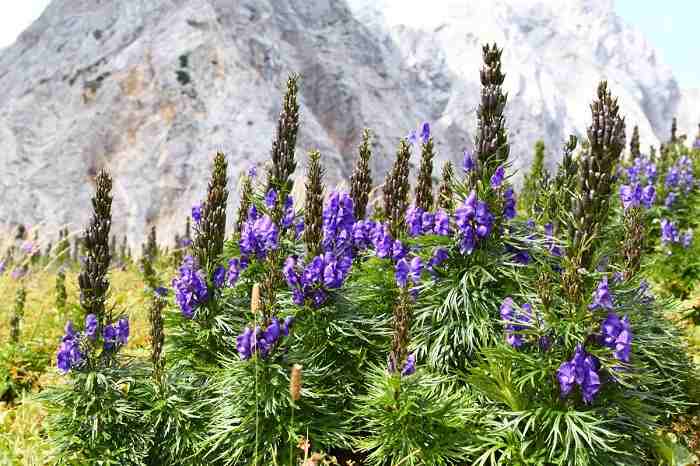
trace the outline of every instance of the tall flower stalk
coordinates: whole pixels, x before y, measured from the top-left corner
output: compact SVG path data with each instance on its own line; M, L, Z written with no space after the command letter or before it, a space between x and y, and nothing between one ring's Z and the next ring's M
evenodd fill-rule
M276 138L273 142L271 157L272 164L269 170L266 192L274 188L282 198L291 191L292 185L291 176L296 168L295 153L296 144L299 127L299 105L297 99L299 75L292 74L288 78L286 84L286 91L281 112L278 121Z
M447 210L453 209L453 191L452 187L453 179L453 164L448 160L443 166L442 173L441 182L438 188L437 197L435 204L440 208Z
M371 168L369 163L371 156L371 133L369 129L363 130L363 139L359 149L359 155L357 159L356 164L350 179L351 189L350 195L354 203L354 213L356 219L361 220L366 217L369 194L372 188Z
M502 88L505 77L501 70L501 58L502 50L495 45L487 45L483 46L483 66L480 72L481 90L481 99L477 113L477 133L475 139L475 169L478 179L488 179L492 176L496 169L507 161L509 153L509 148L505 125L505 117L504 113L507 97Z
M237 213L236 228L236 233L240 234L244 224L248 217L248 212L252 203L253 189L252 178L246 174L243 177L243 181L241 189L239 208Z
M626 281L631 278L639 272L644 245L644 240L646 235L644 219L644 209L638 206L632 208L626 209L624 216L624 235L621 246L624 263L623 276Z
M410 146L406 139L401 139L397 153L396 159L392 169L387 175L383 189L384 197L384 213L390 226L390 230L393 237L398 237L404 227L406 210L408 206L409 182L408 178L409 174Z
M574 223L571 227L570 235L573 241L570 256L580 257L580 266L587 269L591 266L593 247L592 242L607 218L611 194L614 182L614 172L625 144L625 119L619 115L619 105L608 89L607 82L603 81L599 85L597 94L598 98L591 106L592 123L588 130L589 149L583 153L578 162L578 177L577 196L573 203Z
M635 124L633 131L630 142L630 155L633 160L637 158L641 155L640 148L640 141L639 128Z
M324 185L323 184L324 170L320 161L320 153L316 151L309 152L309 160L307 173L305 203L303 240L306 247L307 256L310 260L321 252L323 233L322 234L323 220L322 216L323 212Z
M111 258L109 251L109 238L112 220L111 215L112 195L111 197L112 179L103 169L96 177L96 192L92 200L94 212L90 223L85 232L83 240L85 245L86 255L83 267L78 278L80 289L80 303L86 315L95 314L100 329L105 325L106 321L111 321L111 316L105 316L105 303L109 286L109 281L107 275L109 269Z
M211 179L209 183L207 197L202 207L201 217L195 228L194 251L199 263L205 270L212 272L214 267L223 251L225 235L227 202L229 193L227 187L227 163L223 153L218 152L215 157Z
M432 175L433 168L434 148L433 138L429 134L427 140L421 145L421 160L419 173L417 183L415 190L415 205L419 208L426 212L432 210L433 204Z

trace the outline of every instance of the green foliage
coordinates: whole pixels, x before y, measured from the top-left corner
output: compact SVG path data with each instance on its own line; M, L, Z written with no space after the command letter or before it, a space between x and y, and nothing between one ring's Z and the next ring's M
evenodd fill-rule
M328 400L342 395L320 391L320 374L312 368L303 371L303 383L300 400L292 405L290 393L290 362L282 354L270 360L261 360L256 357L242 362L238 357L223 361L223 367L211 380L208 399L203 402L201 409L208 414L210 421L201 449L207 460L226 465L275 465L288 464L290 453L294 456L299 439L302 435L321 448L349 446L350 440L347 422L327 408Z
M473 407L474 401L468 397L465 391L446 377L433 375L419 370L416 374L403 377L397 374L389 374L383 367L375 366L369 372L367 394L357 397L355 413L362 428L357 441L357 448L368 453L367 464L379 466L388 465L448 465L465 462L470 456L472 444L475 440L474 432L470 428L478 419L478 411Z
M143 415L143 407L134 393L139 391L137 387L144 378L134 366L123 366L74 374L68 383L50 388L40 394L39 399L44 402L48 412L47 432L55 448L55 453L58 464L75 465L89 464L120 465L128 464L135 465L143 464L152 442L151 429Z

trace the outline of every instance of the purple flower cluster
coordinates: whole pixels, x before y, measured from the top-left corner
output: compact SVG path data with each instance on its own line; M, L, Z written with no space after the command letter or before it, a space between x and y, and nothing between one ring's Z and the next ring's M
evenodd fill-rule
M601 382L598 374L599 366L598 360L593 356L587 353L581 344L578 344L573 357L570 361L563 362L560 366L557 373L557 377L560 387L560 393L562 398L566 398L577 384L581 388L582 396L585 403L591 403L600 389Z
M414 256L409 263L404 257L398 260L395 266L395 277L397 285L401 288L405 288L409 285L409 281L413 285L417 285L420 281L421 275L424 269L424 265L422 260L419 256Z
M680 243L685 249L691 246L693 239L693 230L689 229L683 234L680 233L676 224L670 220L663 218L660 223L661 229L661 238L662 244L667 245L675 243Z
M450 222L449 215L442 209L435 213L427 212L412 204L407 211L405 217L409 237L413 237L423 235L433 234L441 236L450 236Z
M431 258L428 263L428 269L433 273L434 268L440 266L444 261L448 259L449 255L447 249L442 247L438 247L433 250Z
M459 229L460 239L460 251L464 254L471 254L475 248L478 241L487 237L492 232L494 221L494 217L489 210L488 206L485 202L477 200L476 192L472 190L468 197L464 201L462 205L457 208L455 212L456 224Z
M198 268L195 259L191 256L186 256L178 270L178 276L173 279L172 286L175 291L175 299L180 308L183 315L188 318L192 318L197 307L201 304L207 301L209 294L204 274L202 270Z
M500 308L500 314L501 318L505 323L506 340L512 347L519 348L524 344L524 335L517 333L528 328L528 325L532 322L533 314L531 305L527 303L523 304L519 310L511 297L506 297Z
M496 168L496 170L492 176L490 180L490 184L493 189L496 189L500 187L505 177L505 167L502 165Z
M650 184L642 188L639 183L628 185L621 185L619 194L624 210L642 205L647 209L651 208L656 198L656 192L654 186Z
M226 281L229 287L233 287L239 279L241 271L244 269L247 264L246 261L236 258L231 258L228 263L228 269L226 272Z
M72 321L67 322L65 328L65 334L62 338L57 354L57 367L62 373L66 373L73 369L79 368L86 357L85 350L81 348L81 341L87 342L88 341L95 342L98 336L99 324L97 317L93 314L88 314L85 319L84 331L82 333L75 330ZM118 322L105 326L102 331L103 343L103 347L105 351L115 351L127 343L129 335L129 324L128 319L122 318Z
M201 203L194 205L191 210L191 216L193 220L198 225L201 221L203 206Z
M670 190L675 189L681 190L687 194L694 188L695 184L692 162L689 157L684 155L678 159L676 163L671 167L666 175L664 182L665 187Z
M121 318L118 322L105 326L103 330L104 348L105 350L110 351L115 350L127 343L129 335L129 321L125 318Z
M265 215L260 216L253 205L249 211L248 219L243 223L239 245L241 253L247 256L255 256L261 260L271 251L277 249L279 232L277 225L272 220L269 216Z
M627 168L627 175L628 179L631 184L641 183L646 177L646 181L652 185L655 181L657 176L657 168L655 163L645 156L641 156L634 159L633 165Z
M468 173L474 170L475 166L475 161L473 155L469 150L465 150L463 156L463 161L462 165L464 173Z
M280 340L282 336L288 336L294 319L291 315L282 322L274 316L271 320L270 323L264 331L257 325L254 329L250 327L246 327L244 331L236 338L236 348L242 360L247 360L251 358L253 354L257 353L264 359L268 357L273 349Z
M680 241L680 237L677 226L673 222L665 218L660 220L661 232L661 240L663 244L675 243Z
M416 130L411 130L408 135L407 138L410 144L415 145L420 138L421 144L426 144L430 138L430 132L431 134L430 126L428 122L423 122L420 127L420 134L419 136Z
M322 216L323 220L322 228L323 232L322 246L324 251L333 253L339 255L349 255L352 253L353 239L353 228L355 224L354 205L352 198L346 193L332 192L324 208Z
M328 297L328 290L341 288L351 268L352 260L350 256L337 256L333 253L327 252L312 259L306 266L294 256L287 257L283 269L283 274L293 293L293 302L298 305L303 305L308 299L316 309L324 304Z
M57 367L62 373L66 373L75 368L79 367L84 360L85 356L80 347L80 342L81 334L75 331L72 321L67 321L65 328L65 334L62 338L57 355Z
M264 200L266 205L269 209L273 209L275 206L277 202L278 195L275 189L271 188L266 194L264 198Z
M603 345L613 349L613 353L615 358L623 362L629 362L631 350L632 332L628 317L624 316L621 320L617 314L610 312L601 325L601 333L600 340Z
M506 219L512 219L517 215L516 208L516 200L514 191L512 187L508 187L504 194L504 209L503 214Z
M592 302L588 308L592 310L601 308L611 310L613 309L613 300L612 295L609 290L608 279L606 275L599 283L596 289L593 293Z

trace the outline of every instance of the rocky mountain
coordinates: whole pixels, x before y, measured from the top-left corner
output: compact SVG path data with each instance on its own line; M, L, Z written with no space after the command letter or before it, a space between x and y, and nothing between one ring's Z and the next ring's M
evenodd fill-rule
M321 150L331 185L349 177L362 129L367 125L377 134L373 167L377 183L392 162L397 140L424 120L432 121L440 159L459 161L463 150L472 144L479 90L480 44L496 40L503 49L513 161L515 169L529 163L532 144L542 136L548 145L550 165L556 161L561 143L569 133L582 133L589 120L588 108L598 80L608 78L630 123L639 124L643 144L657 144L668 132L669 121L678 108L681 94L669 68L662 64L653 48L614 14L611 1L575 0L552 2L528 0L440 1L436 5L400 0L54 0L37 21L0 55L0 225L43 223L50 230L65 224L78 228L88 220L92 176L104 166L114 175L114 230L139 243L147 226L156 223L165 242L181 227L191 205L203 197L214 152L224 150L229 162L231 191L235 191L242 172L267 161L286 75L292 71L301 73L302 126L298 147L301 174L307 150ZM231 202L229 219L232 223L235 206Z

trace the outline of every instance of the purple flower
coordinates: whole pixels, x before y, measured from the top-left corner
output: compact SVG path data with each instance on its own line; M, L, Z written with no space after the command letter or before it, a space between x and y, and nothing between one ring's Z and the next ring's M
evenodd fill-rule
M154 292L157 296L162 298L167 296L169 292L168 288L161 286L154 288Z
M693 230L688 228L687 232L682 235L680 241L683 247L687 249L691 246L693 239Z
M660 222L661 230L661 239L662 243L666 245L666 244L679 242L680 239L678 230L675 224L667 219L663 218Z
M34 248L34 244L30 241L27 241L23 243L21 247L22 252L23 252L27 254L31 254Z
M275 207L277 200L278 195L275 189L272 188L266 193L265 198L265 203L267 207L271 209Z
M656 192L654 186L650 184L643 188L641 196L641 202L647 209L651 208L655 201L656 197Z
M471 152L469 150L465 150L463 156L463 172L468 173L475 169L475 162Z
M609 289L607 276L605 276L599 283L596 290L593 294L593 298L592 302L588 308L592 310L600 308L612 310L613 308L613 301Z
M352 198L346 193L332 192L323 210L323 237L322 244L324 252L332 252L338 254L348 254L352 252L353 231L353 227L355 223L354 208L354 204Z
M416 368L415 367L415 354L413 353L409 353L401 373L401 376L409 376L415 373Z
M393 244L393 239L386 224L381 224L376 227L372 236L372 242L378 258L388 258L392 256Z
M217 266L217 267L214 272L212 280L215 288L220 288L224 285L226 276L226 269L222 266Z
M436 267L443 263L449 256L447 251L444 247L439 247L434 250L431 258L428 264L428 268L432 271Z
M98 325L98 320L95 314L91 314L86 315L85 322L85 334L89 339L94 341L97 337ZM69 320L69 322L72 328L72 324ZM67 331L68 334L68 328Z
M253 166L251 166L248 171L247 173L248 177L253 178L255 178L257 175L257 167Z
M411 130L407 136L407 141L408 139L409 144L413 145L417 143L418 139L418 136L416 130Z
M640 204L642 193L641 188L639 184L635 184L633 185L622 185L620 188L620 198L622 202L624 210L631 208L638 207Z
M192 218L195 223L198 224L201 222L201 219L203 207L201 203L197 204L196 204L192 207L191 214Z
M436 235L443 236L450 236L449 220L449 216L446 211L440 210L435 213L434 220L434 228L433 230Z
M237 258L231 258L228 263L228 269L226 275L226 280L229 287L233 287L239 279L242 268L241 261Z
M435 224L435 214L428 212L424 212L422 216L421 222L422 226L422 234L429 234L433 233Z
M624 316L621 320L615 313L610 312L601 325L601 344L613 349L615 358L623 362L629 362L631 350L632 332L628 317Z
M423 215L424 213L422 209L412 204L407 210L405 216L406 224L409 236L414 237L419 235L423 233Z
M187 318L192 318L197 307L208 299L208 291L205 278L202 270L198 269L195 259L191 256L186 256L178 270L178 276L173 280L172 285L175 291L175 297L183 315Z
M117 343L121 345L125 345L127 343L129 335L129 322L127 318L120 318L116 325L116 335Z
M260 259L263 259L270 252L277 249L278 245L278 228L269 216L265 215L254 220L250 219L244 223L239 244L241 253L247 255L254 255Z
M405 257L408 252L408 248L398 239L393 242L392 249L392 259L396 261L401 259Z
M409 268L409 276L414 283L420 282L420 277L424 269L424 265L422 260L418 255L411 260Z
M118 330L114 325L108 325L103 328L104 349L107 351L115 350L117 344Z
M427 143L430 138L430 132L431 134L430 126L428 122L424 122L421 127L421 133L420 137L423 144L427 144Z
M557 377L560 387L560 394L562 398L566 398L570 393L576 384L580 386L584 402L590 404L599 390L601 385L598 373L598 363L595 357L585 352L581 344L578 344L573 358L569 361L562 363L559 368L557 373Z
M677 199L678 195L676 192L669 192L664 202L665 207L670 209L673 205Z
M490 184L493 189L500 187L504 179L505 175L505 169L503 165L497 167L496 171L495 171L490 180Z
M244 331L236 338L236 349L240 356L242 360L246 360L251 358L252 354L251 344L252 342L253 330L247 326Z
M506 219L513 219L516 215L516 200L513 188L508 186L504 194L504 212L503 214Z
M403 258L398 260L395 266L395 276L397 285L401 288L406 288L408 281L408 276L410 269L408 262Z
M524 304L519 311L511 297L506 297L501 305L500 312L501 319L506 322L504 327L506 334L506 341L515 348L521 347L524 343L524 336L518 332L527 329L527 325L532 321L532 307L528 304Z
M80 349L80 334L76 332L71 321L67 321L65 328L65 334L62 338L57 355L57 359L56 363L59 371L65 374L74 368L78 367L83 360L84 356Z
M0 275L4 273L6 269L6 262L4 260L0 260Z

